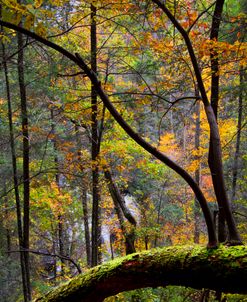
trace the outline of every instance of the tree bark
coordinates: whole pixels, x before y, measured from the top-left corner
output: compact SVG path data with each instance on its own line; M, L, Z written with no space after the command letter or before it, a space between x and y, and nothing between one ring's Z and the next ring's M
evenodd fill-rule
M36 299L35 302L67 302L71 301L76 302L99 302L104 300L104 298L111 296L123 291L132 290L145 287L154 287L172 285L178 285L200 289L205 288L226 292L247 294L246 282L247 278L247 246L241 246L228 247L222 246L217 249L209 249L199 246L172 246L129 255L125 257L116 259L105 264L92 269L85 273L76 277L69 282L53 290L42 297Z
M87 191L85 181L85 177L81 177L81 196L82 200L83 218L85 237L86 251L87 263L88 267L91 267L91 248L90 239L89 220L88 212L87 195ZM81 148L81 144L79 132L79 127L76 123L75 126L76 141L77 147L77 156L78 158L80 171L83 172L84 168L83 163L82 165Z
M218 202L219 207L218 214L218 238L219 242L223 242L226 240L227 236L225 221L226 220L224 208L221 201L223 199L228 199L227 195L226 190L219 182L219 172L215 164L215 156L213 150L213 143L211 135L210 138L210 143L208 159L209 166L211 173L215 194ZM212 49L210 53L211 67L211 105L213 109L216 120L217 122L218 114L219 92L219 78L220 80L219 72L219 62L218 53L216 49ZM219 31L223 9L224 4L224 0L217 0L215 6L214 14L213 14L211 30L210 36L210 40L214 41L214 42L218 41Z
M24 48L23 37L22 33L17 33L18 52L17 59L18 80L19 84L21 107L22 136L22 137L23 169L23 226L23 235L22 233L23 241L23 247L26 251L29 249L30 225L30 189L29 166L29 126L27 104L26 88L25 84L24 69ZM27 300L31 302L31 294L30 271L30 265L29 252L27 251L23 253L24 260L26 280L27 296ZM22 0L16 1L21 5ZM19 26L22 26L22 19L19 24Z
M238 120L237 129L236 146L232 171L232 177L233 175L232 182L232 200L231 198L232 203L234 202L236 195L237 180L238 174L238 167L240 152L241 132L242 126L243 106L243 100L244 80L244 72L243 67L240 67L239 76L239 81L240 81L239 85L239 89L238 108Z
M54 161L56 173L55 175L55 179L58 190L61 191L61 186L60 175L59 166L58 149L58 145L56 135L55 121L54 112L52 107L50 111L51 115L51 129L52 139L54 154ZM63 228L64 218L62 214L63 213L59 213L57 218L58 238L59 253L62 257L65 256L65 251L64 244L65 246L64 226ZM65 258L61 258L61 275L64 275L65 262Z
M131 224L134 226L136 226L136 221L134 217L130 211L126 206L125 202L118 188L112 178L112 176L110 170L106 167L105 166L104 171L105 179L107 180L107 184L112 198L114 202L115 203L119 205L125 217L129 222Z
M197 199L195 199L194 204L194 243L199 243L200 235L200 208ZM196 121L195 140L195 148L199 153L200 143L200 101L197 101L196 106ZM199 161L198 166L195 172L195 180L197 183L199 187L200 185L201 171L201 165ZM200 161L199 155L198 153L195 157L195 160L199 160ZM196 94L198 94L198 91L196 91Z
M84 228L85 236L86 250L87 260L87 264L90 268L91 264L91 250L90 239L89 222L88 213L87 198L87 194L85 186L83 184L82 193L82 200L83 216Z
M125 244L126 254L130 254L136 252L134 244L135 236L133 227L134 229L136 226L136 221L134 217L126 206L125 202L114 181L113 181L111 173L108 168L105 168L104 171L105 179L106 177L108 187L113 201L118 218L123 235L125 239ZM132 226L131 230L127 232L127 229L125 225L124 217L127 219Z
M23 37L21 33L17 33L18 49L18 55L17 59L18 67L18 77L20 93L21 107L22 133L23 151L22 149L23 157L23 249L28 250L29 248L30 222L30 189L29 166L29 126L27 106L26 88L25 84L24 73L24 58ZM31 295L30 272L30 266L29 251L24 253L25 268L27 289L27 297L30 302L31 300Z
M98 122L97 118L98 114L97 96L97 92L94 83L92 83L91 90L91 111L92 109L91 118L92 144L91 148L92 170L92 195L93 199L92 220L92 233L91 237L92 243L91 248L92 246L91 257L92 255L91 265L96 266L99 261L99 252L101 232L100 223L100 213L99 202L100 198L99 189L99 170L97 162L97 159L99 152ZM91 47L91 68L96 75L97 71L97 43L96 20L95 21L97 8L93 5L91 5L91 29L90 33Z

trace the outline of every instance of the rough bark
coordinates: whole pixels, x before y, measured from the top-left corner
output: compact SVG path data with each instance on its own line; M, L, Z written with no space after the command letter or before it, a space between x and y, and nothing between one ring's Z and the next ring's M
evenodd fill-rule
M22 132L22 137L23 175L23 248L27 251L29 248L30 226L30 189L29 166L29 125L27 105L27 101L25 81L24 72L24 49L23 36L21 33L17 33L18 51L17 61L18 77L19 86L20 94L21 112ZM25 252L23 256L25 264L26 283L27 291L27 298L29 302L31 299L31 294L30 271L30 265L29 252ZM21 3L21 1L18 2Z
M246 282L247 278L247 246L239 246L229 247L221 246L217 249L209 249L199 246L172 246L159 249L155 249L144 252L132 254L125 257L116 259L105 264L94 268L85 273L78 276L67 283L53 290L42 297L36 299L35 302L83 302L92 301L96 302L103 301L104 298L114 295L120 292L140 288L173 285L187 286L199 289L204 288L226 292L247 294Z
M98 122L97 118L98 114L97 95L96 87L94 83L92 83L91 90L91 111L92 109L91 118L92 143L91 148L92 170L92 196L93 200L92 219L92 230L91 241L92 239L91 264L92 266L96 266L99 261L99 251L101 231L100 230L100 213L99 202L100 198L99 189L99 169L97 163L97 159L99 152ZM91 30L90 34L91 46L91 68L96 75L97 71L97 43L96 20L96 7L93 5L91 5Z

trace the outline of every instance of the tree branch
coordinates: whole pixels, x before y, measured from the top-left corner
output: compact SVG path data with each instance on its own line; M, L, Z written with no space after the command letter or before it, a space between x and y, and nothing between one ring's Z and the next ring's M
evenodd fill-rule
M8 253L20 253L27 252L32 253L38 255L54 257L58 257L57 258L66 260L72 263L76 268L78 272L78 273L82 273L79 263L78 265L74 260L69 257L58 254L46 252L39 251L37 250L27 249L23 249L21 250L16 250L8 251Z
M65 49L58 45L32 32L21 27L19 27L11 23L0 20L0 25L13 29L17 31L25 34L33 38L47 46L57 51L65 56L72 61L82 69L89 78L94 86L99 96L111 114L118 123L123 129L133 140L147 151L173 170L184 179L193 191L197 199L200 204L204 216L208 231L208 247L215 247L217 244L217 240L213 221L212 216L205 197L198 185L188 172L157 149L146 141L137 133L132 129L122 117L113 105L110 100L108 96L104 91L99 80L98 80L97 76L89 67L80 56L78 53L74 55Z
M83 274L76 277L69 282L51 291L47 294L35 300L35 302L67 302L71 301L76 302L101 302L107 297L118 294L119 292L146 287L154 287L172 285L188 286L199 289L206 288L226 292L247 294L247 288L244 280L247 280L247 246L242 246L228 247L222 246L218 249L210 250L200 246L173 246L132 254L125 257L119 258L102 265L94 268Z

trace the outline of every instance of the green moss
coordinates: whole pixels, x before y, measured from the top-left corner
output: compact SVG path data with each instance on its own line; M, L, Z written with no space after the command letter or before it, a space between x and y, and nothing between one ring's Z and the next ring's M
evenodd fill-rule
M64 297L69 301L70 297L76 294L83 298L93 293L95 288L99 288L100 283L109 286L109 294L115 290L108 284L108 280L113 280L120 277L128 283L128 278L133 279L133 276L137 276L139 281L143 276L144 284L149 277L151 283L156 282L159 287L163 279L172 284L183 285L190 286L199 287L205 287L200 283L205 280L206 285L213 288L228 286L232 292L244 291L239 287L237 280L242 277L247 279L247 246L235 246L229 247L221 245L216 249L211 249L198 245L175 246L160 248L133 254L117 259L91 269L68 282L53 290L44 297L35 301L46 302L63 301ZM211 284L211 277L216 280L219 284ZM197 279L202 274L202 281ZM186 279L187 274L191 280ZM121 288L125 290L124 283ZM88 297L85 301L91 301ZM173 276L177 276L177 280Z

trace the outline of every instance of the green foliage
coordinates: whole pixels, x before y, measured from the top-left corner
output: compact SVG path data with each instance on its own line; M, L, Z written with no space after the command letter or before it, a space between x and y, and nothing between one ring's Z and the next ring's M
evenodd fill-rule
M18 253L15 258L15 255L7 255L6 251L4 253L0 252L0 285L1 283L0 289L1 301L4 302L8 302L17 301L22 298L21 297L22 290L21 287L21 277L19 264Z
M83 73L78 74L79 68L54 51L28 39L24 51L25 82L27 91L30 140L31 210L31 221L30 248L60 254L59 239L63 243L65 255L86 267L85 231L82 201L85 195L87 199L89 227L91 223L92 199L92 170L99 167L102 222L107 220L107 226L116 231L115 243L120 254L124 249L124 240L104 177L104 169L109 168L120 193L128 191L134 199L131 209L139 222L135 231L137 250L162 245L179 244L193 241L194 225L194 197L183 181L165 166L151 156L132 140L113 119L99 99L97 112L98 134L102 131L100 154L95 162L91 161L92 130L91 83ZM195 151L195 98L195 80L188 54L180 36L166 16L151 1L75 1L59 0L53 1L29 0L22 4L15 0L2 0L2 19L17 24L22 20L24 27L46 37L74 53L78 52L86 62L90 63L90 3L96 5L98 77L116 109L134 130L159 150L169 156L192 174L200 167L200 184L212 210L216 209L212 185L207 164L209 134L205 116L201 110L200 149ZM220 95L219 124L223 143L225 173L229 194L232 189L232 169L234 159L238 117L237 102L241 93L246 97L245 83L239 83L239 70L246 67L246 48L244 30L247 5L244 1L226 0L219 41L208 41L214 6L205 10L213 1L167 1L167 6L186 30L192 25L190 36L200 67L207 92L211 89L210 53L214 47L220 54ZM17 245L16 214L9 131L5 76L1 68L0 103L0 218L3 222L0 227L0 238L6 242L6 229L10 230L13 247ZM5 28L0 35L1 40L4 44L6 52L11 99L20 196L22 205L23 196L21 118L20 99L16 63L18 51L16 33ZM236 198L234 204L238 226L244 242L247 242L246 208L247 139L245 126L241 131ZM189 289L168 287L164 289L150 289L121 294L109 301L197 301L202 293ZM7 302L21 299L18 261L17 257L11 261L5 257L6 243L0 261L0 287ZM51 283L45 278L52 276L41 256L36 254L32 259L33 268L32 275L34 291L42 293ZM57 275L54 282L59 282L72 276L76 272L70 262L66 261L66 274L61 275L61 261L57 261ZM200 239L204 244L205 226L200 217ZM109 257L110 251L105 247L102 251L102 259ZM12 287L18 288L8 299L6 293ZM238 301L238 297L229 296L228 301ZM59 223L63 228L63 235L59 234ZM243 116L246 121L246 108L243 108ZM5 59L0 50L1 62ZM9 208L8 216L4 208ZM125 221L127 230L130 225Z

